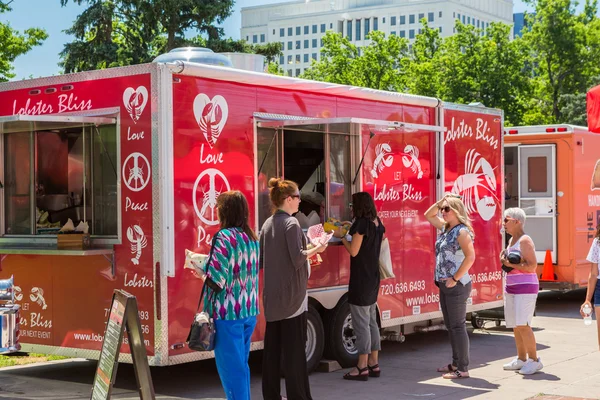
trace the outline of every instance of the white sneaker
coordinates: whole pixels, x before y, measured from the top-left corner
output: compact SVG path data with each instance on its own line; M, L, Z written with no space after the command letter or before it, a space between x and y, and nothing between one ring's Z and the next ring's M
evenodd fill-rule
M503 365L503 369L506 370L519 370L527 363L523 361L517 357L508 363Z
M543 367L543 365L540 358L538 358L536 362L532 359L528 359L524 366L519 370L519 373L523 375L529 375L533 374L538 371L540 371Z

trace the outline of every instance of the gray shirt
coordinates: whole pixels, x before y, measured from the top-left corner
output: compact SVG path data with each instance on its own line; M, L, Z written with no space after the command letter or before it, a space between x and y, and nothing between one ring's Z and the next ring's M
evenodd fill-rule
M283 211L277 210L274 215L267 219L263 225L260 234L260 264L264 271L263 303L265 317L268 322L283 320L295 314L303 304L307 294L308 270L306 243L306 239L298 222L295 218Z

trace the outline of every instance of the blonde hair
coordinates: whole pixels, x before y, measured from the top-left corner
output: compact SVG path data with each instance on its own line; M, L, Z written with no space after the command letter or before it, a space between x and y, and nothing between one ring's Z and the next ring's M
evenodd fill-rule
M445 197L445 201L448 205L456 214L460 223L466 226L469 230L474 238L474 231L472 226L471 221L466 211L465 206L461 199L458 197L453 196ZM443 229L447 230L450 225L446 222Z

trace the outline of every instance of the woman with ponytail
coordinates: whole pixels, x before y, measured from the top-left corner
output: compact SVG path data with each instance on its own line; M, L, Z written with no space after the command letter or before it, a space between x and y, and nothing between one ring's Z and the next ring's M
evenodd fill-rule
M325 250L326 244L307 250L307 240L297 220L292 215L298 212L301 196L297 183L272 177L269 181L270 199L275 213L266 220L261 229L259 237L260 247L260 264L264 270L264 280L263 301L265 318L267 322L264 343L262 379L263 399L268 400L282 400L280 389L280 369L282 365L285 377L287 398L297 400L312 400L309 384L305 350L308 304L307 285L310 272L308 258Z

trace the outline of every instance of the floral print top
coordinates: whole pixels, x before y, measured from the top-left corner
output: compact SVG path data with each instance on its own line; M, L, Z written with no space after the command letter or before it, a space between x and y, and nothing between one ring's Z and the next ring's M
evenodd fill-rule
M457 271L460 267L465 257L457 238L464 229L473 239L473 236L469 229L463 224L458 224L451 229L442 231L435 243L436 256L435 281L438 282L442 279L451 278ZM472 280L467 272L459 281L464 285L468 284Z
M216 320L236 320L258 315L259 313L258 266L259 242L251 239L245 232L238 228L228 228L218 232L214 239L212 253L207 263L206 272L207 276L223 289L217 294L207 286L205 292L203 309Z

